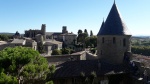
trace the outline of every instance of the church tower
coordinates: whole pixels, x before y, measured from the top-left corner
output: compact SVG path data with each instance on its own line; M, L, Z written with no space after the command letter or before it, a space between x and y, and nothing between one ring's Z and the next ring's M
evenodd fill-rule
M131 46L130 42L131 34L128 29L124 22L123 21L116 5L115 2L114 3L111 9L105 22L103 21L100 29L97 35L98 39L97 37L97 51L98 57L99 59L104 61L107 62L114 64L122 64L124 59L125 53L127 52L131 52Z

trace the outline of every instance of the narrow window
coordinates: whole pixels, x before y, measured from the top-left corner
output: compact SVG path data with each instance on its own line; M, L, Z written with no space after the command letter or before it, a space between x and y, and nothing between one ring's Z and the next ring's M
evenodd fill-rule
M123 41L123 45L125 48L126 44L126 39L124 37Z
M102 43L104 43L104 36L102 39Z
M114 36L113 38L113 44L117 43L116 42L116 38Z

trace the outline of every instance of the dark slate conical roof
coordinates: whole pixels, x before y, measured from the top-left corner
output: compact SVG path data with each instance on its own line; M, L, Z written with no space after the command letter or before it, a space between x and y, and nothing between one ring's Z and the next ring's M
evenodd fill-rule
M103 27L105 23L103 19L103 21L101 25L100 29L97 35L101 34L100 33L100 31Z
M103 26L101 27L99 32L98 35L131 35L131 34L128 29L124 22L123 21L119 12L115 3L115 1L112 7L106 20Z

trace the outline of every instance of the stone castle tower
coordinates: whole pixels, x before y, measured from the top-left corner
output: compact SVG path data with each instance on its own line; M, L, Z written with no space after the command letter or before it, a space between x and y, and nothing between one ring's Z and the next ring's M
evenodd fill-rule
M41 29L42 30L30 30L32 29L28 30L25 30L25 32L24 36L27 37L35 39L36 37L36 35L41 34L42 35L44 40L46 39L46 24L42 24Z
M107 62L115 64L119 64L123 63L124 57L126 52L131 52L131 46L130 42L131 34L128 29L124 22L123 21L116 5L115 2L114 3L111 9L105 22L103 21L100 29L97 35L98 39L97 37L97 48L98 52L97 50L98 57L99 59L104 61Z
M67 26L63 26L62 28L62 32L63 34L68 33Z
M44 41L46 38L46 24L42 24L41 28L41 32L43 36Z

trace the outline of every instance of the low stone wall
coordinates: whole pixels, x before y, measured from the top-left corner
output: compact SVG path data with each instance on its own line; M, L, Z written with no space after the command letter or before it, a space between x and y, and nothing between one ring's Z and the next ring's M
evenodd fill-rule
M86 60L93 60L97 59L97 55L87 52L86 53Z
M86 52L84 51L82 52L75 53L73 54L61 55L57 55L45 56L43 57L47 58L47 59L49 63L49 65L53 65L51 64L56 65L57 65L67 61L80 60L86 60Z

